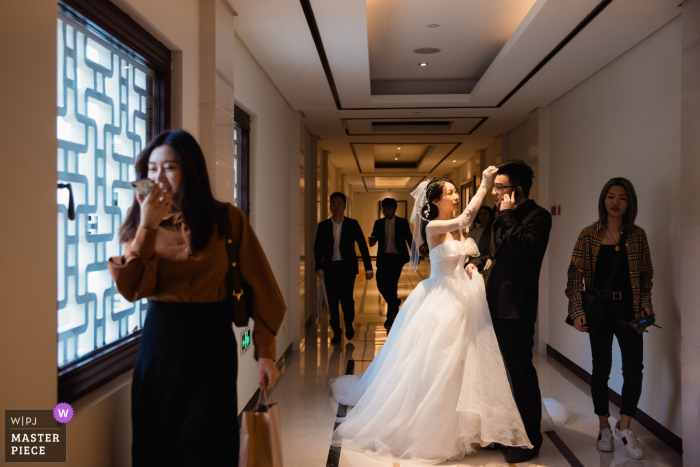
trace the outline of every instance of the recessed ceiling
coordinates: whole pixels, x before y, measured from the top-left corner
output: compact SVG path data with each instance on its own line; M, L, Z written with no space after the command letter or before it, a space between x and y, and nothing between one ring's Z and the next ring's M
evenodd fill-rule
M412 162L417 163L421 161L432 147L431 145L420 145L412 144L399 146L395 145L389 145L379 144L372 146L375 162L392 162L398 157L403 162ZM396 155L400 153L400 157Z
M367 24L372 94L452 94L469 93L509 39L535 2L535 0L442 0L438 3L422 0L373 0L367 2ZM423 53L435 53L429 57L430 67L415 67ZM405 81L412 82L410 93L400 84ZM401 86L404 91L392 90L392 86ZM440 24L439 28L429 27L429 24Z
M476 156L476 152L491 145L499 135L505 134L525 121L534 109L545 107L658 30L682 12L676 0L526 0L522 2L501 0L342 0L229 0L239 15L235 19L236 40L246 46L293 109L302 112L302 125L319 138L319 146L331 153L329 159L344 175L354 191L365 191L369 185L362 177L417 177L442 175ZM403 51L392 60L405 60L408 72L418 76L410 80L400 67L389 66L385 75L406 88L393 95L385 89L376 94L375 66L370 73L370 49L376 45L375 33L386 34L388 51ZM401 145L435 146L415 169L376 169L374 145ZM372 122L402 119L429 119L454 121L448 134L403 132L394 134L372 131ZM457 38L479 29L483 21L492 21L509 8L498 5L513 5L522 9L500 36L487 31L475 39L484 46L475 50L474 43ZM383 31L369 31L374 9L388 7L384 20L391 28ZM468 61L479 77L477 84L464 83ZM465 19L455 14L472 6L488 9ZM414 54L415 48L434 47L442 49L440 53L428 55ZM435 70L449 71L458 78L434 79ZM236 93L236 101L243 105L254 106L244 93ZM458 59L442 65L440 60L452 53L456 44ZM436 88L423 95L426 75ZM502 45L489 49L484 40L488 37ZM452 87L449 94L440 94L440 88ZM429 67L418 67L419 62L429 62ZM488 48L491 54L477 55ZM234 73L247 73L239 67Z
M419 176L401 176L395 177L367 176L363 176L361 181L366 187L366 191L384 191L388 190L397 191L411 191L425 177Z

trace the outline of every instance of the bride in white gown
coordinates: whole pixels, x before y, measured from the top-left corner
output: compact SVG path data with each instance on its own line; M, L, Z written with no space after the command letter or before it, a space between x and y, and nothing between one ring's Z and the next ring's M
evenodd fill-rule
M450 216L460 201L454 185L444 178L422 183L413 193L417 203L411 219L415 229L410 268L416 268L422 228L428 219L424 237L430 250L431 273L429 278L419 283L403 304L384 345L364 374L343 376L330 382L337 402L354 407L333 433L331 444L363 452L370 457L429 464L458 459L492 443L532 448L512 394L505 367L494 332L486 298L483 278L477 273L470 280L463 269L466 256L478 256L478 250L472 238L462 241L453 238L450 232L468 227L472 222L495 175L497 168L491 167L484 172L480 188L463 213L453 220ZM440 190L436 202L439 214L430 216L425 201L436 197L432 190Z

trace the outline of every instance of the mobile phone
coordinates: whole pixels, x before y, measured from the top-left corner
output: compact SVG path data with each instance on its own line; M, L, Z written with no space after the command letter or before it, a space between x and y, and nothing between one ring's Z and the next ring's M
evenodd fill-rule
M130 183L134 190L139 194L144 197L148 196L156 184L150 179L144 178Z
M514 204L518 204L524 197L524 195L521 188L519 187L515 187L512 192L513 200Z

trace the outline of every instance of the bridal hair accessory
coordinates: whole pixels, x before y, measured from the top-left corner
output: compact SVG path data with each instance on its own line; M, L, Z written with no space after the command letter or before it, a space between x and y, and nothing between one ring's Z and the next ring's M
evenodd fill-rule
M410 194L414 199L414 205L410 220L414 227L409 266L409 271L416 271L418 265L420 260L419 250L422 243L422 235L421 237L422 224L428 222L429 207L427 198L431 193L426 191L432 180L425 180L418 185ZM431 192L433 187L431 186Z

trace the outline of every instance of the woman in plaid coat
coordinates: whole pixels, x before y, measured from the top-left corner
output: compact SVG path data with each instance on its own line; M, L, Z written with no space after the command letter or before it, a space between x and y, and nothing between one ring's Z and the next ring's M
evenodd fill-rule
M648 243L645 231L634 224L637 214L637 197L631 182L624 178L614 178L606 183L600 195L598 207L599 220L581 231L576 243L569 268L566 294L570 302L568 311L576 329L581 332L588 331L582 300L584 288L605 290L616 253L621 250L621 256L612 285L612 298L607 302L605 320L596 333L589 335L592 353L592 370L591 390L595 413L600 417L600 431L596 447L602 451L614 451L613 435L608 418L608 382L611 369L613 336L617 337L622 357L623 380L621 418L615 427L615 433L623 442L630 457L641 460L644 451L630 428L630 422L641 396L643 361L643 334L621 324L647 316L654 317L651 299L653 270Z

